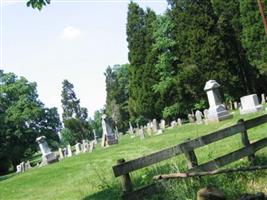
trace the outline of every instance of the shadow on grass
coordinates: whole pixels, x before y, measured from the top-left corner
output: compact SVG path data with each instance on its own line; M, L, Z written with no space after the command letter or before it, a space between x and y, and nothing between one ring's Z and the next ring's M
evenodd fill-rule
M120 199L120 194L118 190L113 188L108 188L88 196L87 196L81 200L108 200Z
M15 173L10 174L1 176L0 177L0 182L8 179L13 177L14 175L15 177Z

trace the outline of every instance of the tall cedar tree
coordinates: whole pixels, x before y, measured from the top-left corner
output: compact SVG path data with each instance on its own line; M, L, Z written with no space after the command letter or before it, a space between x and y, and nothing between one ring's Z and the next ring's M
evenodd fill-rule
M264 31L264 28L257 4L257 1L244 0L240 0L240 12L241 16L240 19L242 27L242 33L241 38L243 47L246 51L246 55L251 65L255 66L259 71L260 73L257 85L258 92L267 92L266 84L267 70L267 38ZM263 0L265 7L265 15L267 15L267 10L266 8L267 4L267 0Z
M199 1L191 0L184 0L178 1L170 0L169 2L171 6L171 15L175 25L174 33L177 44L177 49L176 54L179 55L179 59L182 63L178 68L177 86L179 89L179 98L177 99L180 104L181 109L183 113L187 107L195 108L196 103L205 104L206 96L203 90L206 81L213 79L217 80L221 84L226 96L230 97L236 95L236 91L242 90L238 74L234 65L238 61L231 61L227 54L228 49L226 42L220 34L217 24L218 20L214 12L210 0L203 0Z
M109 67L107 68L105 73L106 81L106 90L107 94L106 103L106 114L111 118L112 118L116 125L120 131L126 131L128 127L129 116L128 105L128 101L129 97L128 92L128 66L127 64L125 65L115 65L113 68Z
M160 116L161 105L160 101L158 94L153 92L153 86L158 80L158 76L155 69L155 65L156 61L154 55L151 53L154 40L152 36L155 29L154 24L156 20L156 15L153 11L149 9L145 12L135 3L131 2L128 7L127 30L127 37L129 52L129 60L130 64L129 69L129 108L130 116L138 122L139 121L145 119L159 118Z

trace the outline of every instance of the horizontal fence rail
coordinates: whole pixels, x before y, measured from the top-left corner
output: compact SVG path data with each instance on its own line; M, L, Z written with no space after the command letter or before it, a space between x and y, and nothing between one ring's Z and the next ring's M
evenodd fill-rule
M249 160L253 165L255 161L255 152L267 146L267 137L257 141L251 144L250 143L247 133L247 129L255 127L267 122L267 115L263 115L249 120L244 121L243 119L240 120L235 124L231 126L194 139L179 144L145 156L135 159L128 161L123 160L125 159L119 159L117 165L112 167L115 177L121 176L123 192L122 199L142 199L142 195L143 196L153 193L153 190L157 191L162 187L158 187L156 183L153 184L134 191L131 181L129 173L134 171L151 165L165 160L171 158L180 154L184 154L187 160L188 166L188 172L207 171L214 170L247 156ZM207 162L203 164L199 165L194 150L195 149L202 147L215 142L234 135L239 133L241 134L241 139L243 147L237 150L230 153Z

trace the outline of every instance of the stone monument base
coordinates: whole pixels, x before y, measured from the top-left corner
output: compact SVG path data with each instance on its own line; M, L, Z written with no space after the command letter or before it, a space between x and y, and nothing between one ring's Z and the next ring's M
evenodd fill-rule
M224 105L222 104L220 105L219 105L209 108L208 115L208 121L212 122L216 122L231 118L234 116L231 114L226 110Z
M263 106L261 105L257 105L257 106L245 108L244 109L240 108L240 114L247 114L260 111L261 110L263 110Z
M42 161L41 166L43 166L47 165L51 163L57 162L58 160L58 159L53 152L50 153L43 156L42 157Z

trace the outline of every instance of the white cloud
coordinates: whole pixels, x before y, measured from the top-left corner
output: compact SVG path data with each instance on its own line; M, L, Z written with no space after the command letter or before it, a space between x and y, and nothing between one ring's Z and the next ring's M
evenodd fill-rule
M60 36L61 39L71 40L72 39L78 38L80 37L82 33L80 29L79 28L71 27L73 26L69 26L65 28L64 28Z

